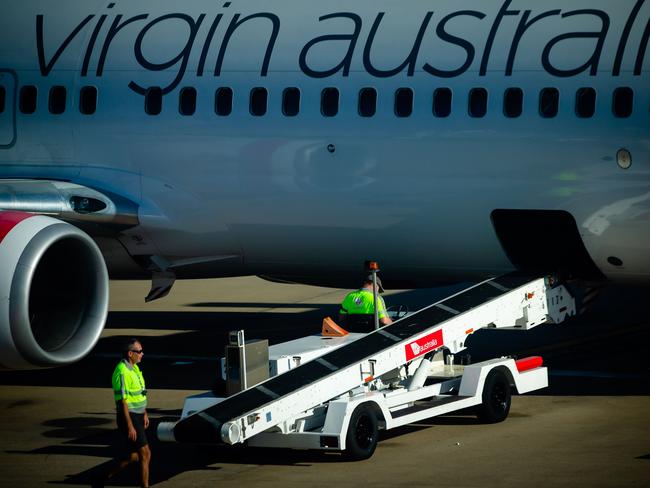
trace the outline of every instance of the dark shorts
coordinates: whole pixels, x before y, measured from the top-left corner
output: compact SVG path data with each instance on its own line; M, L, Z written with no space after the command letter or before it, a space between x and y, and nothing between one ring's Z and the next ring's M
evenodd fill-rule
M128 436L128 427L122 411L117 411L117 424L121 442L121 446L127 454L135 451L148 444L147 438L144 425L144 414L140 414L131 412L129 414L134 427L137 433L137 437L134 443Z

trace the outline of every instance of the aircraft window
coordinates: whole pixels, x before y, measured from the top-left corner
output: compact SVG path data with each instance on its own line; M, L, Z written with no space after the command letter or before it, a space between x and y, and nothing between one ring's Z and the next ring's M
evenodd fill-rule
M451 112L452 94L451 89L447 88L439 88L434 91L433 98L433 114L437 117L445 118L449 116Z
M487 112L487 104L488 94L486 89L482 88L475 88L470 91L469 96L469 102L468 109L470 117L479 118L485 116Z
M262 116L266 114L267 110L268 93L266 88L258 87L252 89L250 93L250 106L249 108L251 115L258 116Z
M394 108L395 114L399 117L407 117L411 115L413 110L413 93L412 89L408 88L399 88L395 93L395 104Z
M575 108L577 116L581 118L589 118L593 116L595 112L596 94L595 89L585 87L577 90L576 95L576 103Z
M147 89L145 93L145 112L150 115L160 115L162 108L162 89L159 87L152 87Z
M337 115L339 108L339 89L331 87L323 90L321 94L321 112L323 116L331 117Z
M218 88L215 94L215 114L222 116L226 116L230 115L232 111L233 101L233 92L231 88L226 87Z
M95 113L97 105L97 88L93 86L85 86L81 88L80 95L80 112L86 115L90 115Z
M191 87L185 87L180 91L179 100L179 111L181 115L189 116L194 114L196 110L197 93L195 88Z
M365 117L371 117L375 115L376 111L377 95L377 91L373 88L370 87L361 89L359 93L358 106L358 112L360 116Z
M25 114L32 114L36 111L37 99L37 90L36 86L30 85L26 85L21 88L20 93L19 107L21 112Z
M48 108L50 113L55 114L62 114L65 110L66 101L67 95L66 88L62 86L55 86L50 89L49 96Z
M504 98L504 113L506 117L513 118L519 117L522 113L523 107L523 91L519 88L510 88L505 91Z
M282 110L284 115L290 117L295 116L299 113L300 103L300 90L295 87L286 88L283 92L282 105Z
M628 87L620 87L615 90L613 96L613 103L612 107L614 115L619 118L626 118L632 115L634 94L632 89Z
M540 115L544 118L553 118L557 115L558 111L559 101L559 93L558 89L549 87L541 90L539 98L539 111Z
M4 112L5 108L6 90L4 86L0 86L0 114Z

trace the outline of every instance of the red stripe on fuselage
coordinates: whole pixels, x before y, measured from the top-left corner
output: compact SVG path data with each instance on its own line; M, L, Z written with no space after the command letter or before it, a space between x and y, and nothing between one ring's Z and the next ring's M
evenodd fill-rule
M21 212L5 211L7 212L0 212L0 244L5 237L17 224L34 215L29 213Z

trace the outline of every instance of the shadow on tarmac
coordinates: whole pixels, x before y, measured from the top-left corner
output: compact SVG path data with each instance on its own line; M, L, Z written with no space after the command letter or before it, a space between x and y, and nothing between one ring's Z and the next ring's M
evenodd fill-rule
M217 360L223 355L230 331L244 329L247 339L268 339L271 345L308 335L319 334L324 316L338 317L339 305L311 303L299 306L307 311L299 312L288 312L283 309L298 306L294 304L262 303L228 303L221 306L231 306L269 309L263 312L257 311L249 312L203 311L109 312L106 328L113 332L110 336L101 338L91 353L81 361L72 365L54 369L27 371L0 371L0 385L22 385L107 388L112 372L120 356L120 348L124 341L131 336L132 332L118 333L123 329L137 329L143 331L140 338L145 350L143 366L149 388L166 389L209 390L213 385L219 365ZM407 303L411 310L416 310L461 289L462 285L433 289L410 290L392 295L389 304Z
M540 354L549 370L549 387L536 394L549 395L612 395L616 396L635 395L650 395L650 325L647 301L649 288L620 287L603 290L598 300L584 314L570 319L561 324L542 325L529 331L516 331L480 330L468 339L468 350L473 362L503 355L518 357Z
M647 315L647 289L621 288L604 291L592 308L583 315L559 325L541 326L531 331L479 331L469 339L467 353L474 362L501 355L517 356L542 355L550 371L550 387L540 393L548 395L650 395L650 328ZM327 315L336 316L338 307L330 304L310 304L305 312L284 312L282 308L295 308L295 304L280 306L276 303L198 303L188 305L194 308L235 306L245 308L269 308L267 312L190 311L186 312L111 312L106 327L115 331L135 328L153 333L149 336L143 333L142 340L145 351L143 366L149 389L208 390L212 386L229 330L246 329L247 338L268 338L272 344L319 332L322 318ZM158 422L178 419L181 410L156 410L153 404L151 411L150 443L154 452L151 475L152 485L189 471L221 469L209 466L218 462L243 464L307 466L313 463L341 462L340 454L306 451L246 448L245 456L239 448L198 447L157 442L153 433ZM119 346L130 333L118 334L100 340L92 353L80 363L55 370L0 372L0 385L30 385L109 388L109 379L119 356ZM43 434L57 443L23 454L58 454L80 456L112 457L115 438L114 419L106 414L113 408L107 405L107 412L84 412L92 417L47 420L43 425L52 428ZM409 291L389 296L388 305L404 303L412 310L428 305L463 286L451 288ZM383 433L381 439L386 440L435 425L471 425L478 422L475 417L457 415L436 418ZM102 464L51 484L89 484L98 474L107 471L109 463ZM111 481L111 485L131 485L138 476L134 465ZM173 331L166 335L155 334L161 331Z
M215 471L222 468L211 466L216 463L293 466L308 466L315 463L341 462L343 458L340 453L326 453L319 451L300 451L288 449L268 449L237 446L198 446L162 443L152 434L160 422L177 419L181 410L172 412L151 409L151 425L149 429L149 443L154 454L150 471L150 482L152 486L189 471ZM111 458L119 454L113 446L118 445L117 431L110 426L114 423L104 418L75 418L52 419L44 424L55 428L43 434L46 438L67 439L62 443L44 447L30 451L5 451L14 454L88 456L106 458ZM75 474L69 475L63 480L49 481L48 484L58 484L89 485L106 474L113 465L111 460ZM135 480L139 479L137 464L135 463L105 484L112 486L133 486Z
M30 385L104 388L119 357L120 344L133 332L118 333L125 328L143 330L141 338L145 349L143 366L150 389L208 390L212 387L218 370L218 358L222 356L231 330L245 329L247 339L262 338L273 344L320 332L322 318L328 315L334 317L338 315L338 305L309 303L303 312L284 311L298 305L256 302L235 304L243 308L268 308L265 312L189 311L159 312L110 312L106 326L113 334L100 340L90 355L76 365L50 370L0 372L0 385ZM618 287L604 290L590 310L559 325L542 325L530 331L479 330L468 338L468 348L460 357L470 356L472 362L505 355L517 357L541 355L550 370L550 387L542 393L552 395L650 395L650 327L647 311L648 288ZM406 304L410 310L417 310L461 289L468 284L460 284L450 287L404 291L387 297L388 305ZM196 308L236 305L216 302L208 304L189 304Z
M90 456L104 458L112 458L118 454L114 446L118 445L117 431L110 426L115 422L102 418L67 418L50 421L61 428L54 431L55 437L69 439L61 444L48 446L23 453L27 454L83 456ZM185 472L200 470L213 471L221 468L210 466L223 458L209 449L160 443L151 433L149 443L154 454L150 471L150 481L152 485L165 481ZM113 465L112 459L91 468L72 475L67 475L65 479L47 482L50 484L79 485L91 485L99 478L103 478ZM108 482L107 486L133 486L139 478L138 464L134 463ZM157 424L162 419L153 419L149 432L154 432ZM154 408L151 415L159 415ZM51 431L44 435L49 436Z

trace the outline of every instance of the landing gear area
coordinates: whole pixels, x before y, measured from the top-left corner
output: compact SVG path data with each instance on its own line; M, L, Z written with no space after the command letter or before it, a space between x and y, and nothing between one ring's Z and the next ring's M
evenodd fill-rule
M348 460L368 459L375 453L380 431L411 424L432 417L471 408L483 423L503 422L509 414L512 394L524 394L548 386L548 374L540 356L516 360L505 356L474 364L455 364L455 355L464 350L467 336L482 328L527 330L547 322L559 323L575 313L575 301L566 288L551 279L507 275L478 284L369 333L349 333L328 319L323 322L323 335L306 337L268 347L267 341L246 341L242 330L233 333L222 366L229 396L217 397L211 392L186 398L180 421L160 423L157 436L162 440L195 443L230 444L245 443L250 446L341 451Z

